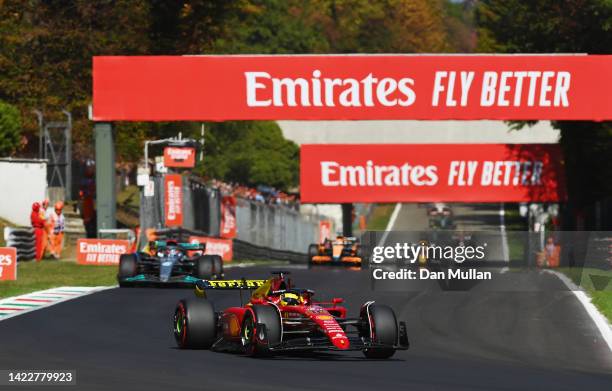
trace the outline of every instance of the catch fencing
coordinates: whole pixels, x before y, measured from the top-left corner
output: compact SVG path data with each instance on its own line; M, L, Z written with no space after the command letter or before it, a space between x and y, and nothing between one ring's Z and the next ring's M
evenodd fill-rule
M184 178L182 186L183 228L201 233L205 235L215 237L219 236L221 213L221 197L219 191L208 187L194 179ZM140 197L140 221L141 233L140 242L143 246L147 241L145 232L149 229L159 230L166 226L164 219L165 213L165 189L163 176L159 175L149 178L154 183L150 191L141 190Z
M259 202L238 198L236 208L237 239L248 244L273 250L287 251L302 254L307 252L308 244L318 242L319 222L323 217L316 215L305 215L290 207L282 205L270 205ZM182 228L200 233L207 236L218 237L220 233L221 211L221 192L217 189L213 189L192 178L183 178L183 223ZM140 242L142 247L147 242L146 233L147 229L159 230L165 227L164 214L165 189L163 176L159 175L150 178L153 183L152 189L146 192L142 190L140 196L140 219L141 233Z
M237 228L237 239L262 247L305 254L309 244L318 242L319 222L323 217L316 215L304 215L295 210L285 206L269 205L242 199L238 199L236 210Z

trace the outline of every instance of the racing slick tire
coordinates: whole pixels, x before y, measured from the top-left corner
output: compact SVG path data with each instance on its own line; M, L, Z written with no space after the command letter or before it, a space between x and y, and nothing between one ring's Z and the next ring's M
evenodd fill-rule
M193 272L195 277L201 279L212 279L215 269L215 260L214 256L210 255L204 255L196 259Z
M316 244L310 244L308 248L308 264L310 267L313 263L312 260L314 256L318 255L318 245Z
M126 285L122 280L126 278L133 277L137 274L138 270L138 264L136 255L132 254L122 254L120 257L118 277L120 287L125 287Z
M359 266L362 269L367 269L369 265L368 266L368 262L365 256L364 257L364 252L362 246L359 244L356 249L355 252L355 256L361 259Z
M213 259L213 276L215 279L219 279L223 278L224 274L223 265L223 260L221 256L217 255L209 255L214 258Z
M246 311L241 328L241 339L243 344L245 355L253 357L271 355L269 347L277 345L281 343L281 328L282 328L280 315L277 308L272 305L253 305L251 308L252 311ZM262 336L261 330L257 330L257 325L265 325L265 342L261 341Z
M173 322L173 330L175 339L179 348L186 349L209 349L216 340L217 322L217 318L212 303L204 299L181 299L176 306Z
M397 344L399 333L397 320L394 312L391 308L385 305L381 305L371 304L367 310L362 311L361 317L363 322L366 326L362 333L366 337L372 339L372 342L393 346ZM370 348L363 351L364 355L368 358L375 359L383 359L390 358L395 353L395 349L390 347L386 348Z

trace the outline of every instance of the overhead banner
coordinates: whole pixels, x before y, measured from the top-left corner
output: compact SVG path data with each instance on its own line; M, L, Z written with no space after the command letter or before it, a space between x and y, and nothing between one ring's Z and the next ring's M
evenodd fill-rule
M163 162L165 167L180 168L191 168L195 167L195 148L191 147L164 147L164 158Z
M183 201L182 180L182 176L179 174L164 174L165 202L165 223L166 227L179 227L183 225Z
M84 265L118 265L120 260L120 256L127 253L131 250L129 241L121 239L89 239L81 238L77 240L77 263Z
M537 119L576 120L612 120L612 108L607 97L612 88L612 56L608 55L275 55L226 55L219 56L98 56L93 58L93 117L94 121L253 120L303 120L350 119L354 120L405 119L439 120L448 119L472 120L477 119L524 120Z
M560 147L556 144L424 144L362 145L301 145L300 178L301 201L305 203L390 202L561 202L566 198Z

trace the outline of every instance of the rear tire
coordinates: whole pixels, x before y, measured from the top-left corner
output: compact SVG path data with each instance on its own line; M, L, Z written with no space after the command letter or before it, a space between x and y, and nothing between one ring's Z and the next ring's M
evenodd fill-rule
M274 305L254 305L251 307L252 311L248 311L245 315L241 330L241 336L243 345L245 349L245 354L249 356L264 356L272 354L267 346L274 346L281 343L281 321L280 314ZM260 330L257 330L257 324L261 324L265 325L266 334L268 345L262 345L259 341L260 336L258 334Z
M397 344L399 335L397 320L393 310L389 307L385 305L379 305L373 304L369 306L369 318L366 310L362 311L361 318L366 326L361 335L369 339L372 334L372 341L376 343L380 343L393 346ZM390 358L395 353L395 349L391 348L370 348L363 351L366 358L377 359L383 359Z
M212 255L204 255L196 259L194 267L194 274L196 278L203 279L210 279L212 278L215 266L214 263L215 261Z
M175 339L179 347L185 349L209 349L216 340L216 330L217 320L212 303L203 299L183 299L178 302L175 312L173 322L173 330Z
M318 255L318 245L316 244L310 244L308 248L308 264L312 266L313 262L312 260L314 256Z
M137 275L138 269L138 265L137 258L135 254L122 254L120 257L118 276L119 284L122 288L125 284L122 280L126 278L133 277Z

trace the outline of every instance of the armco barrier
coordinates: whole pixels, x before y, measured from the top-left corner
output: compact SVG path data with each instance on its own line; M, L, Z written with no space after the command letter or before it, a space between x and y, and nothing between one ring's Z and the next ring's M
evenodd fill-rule
M288 261L292 263L307 263L307 254L284 250L279 250L252 244L238 239L234 239L233 245L234 259L239 260L279 260Z
M17 250L17 261L35 259L35 239L34 230L31 228L23 228L5 227L4 232L4 237L7 247L15 247Z

